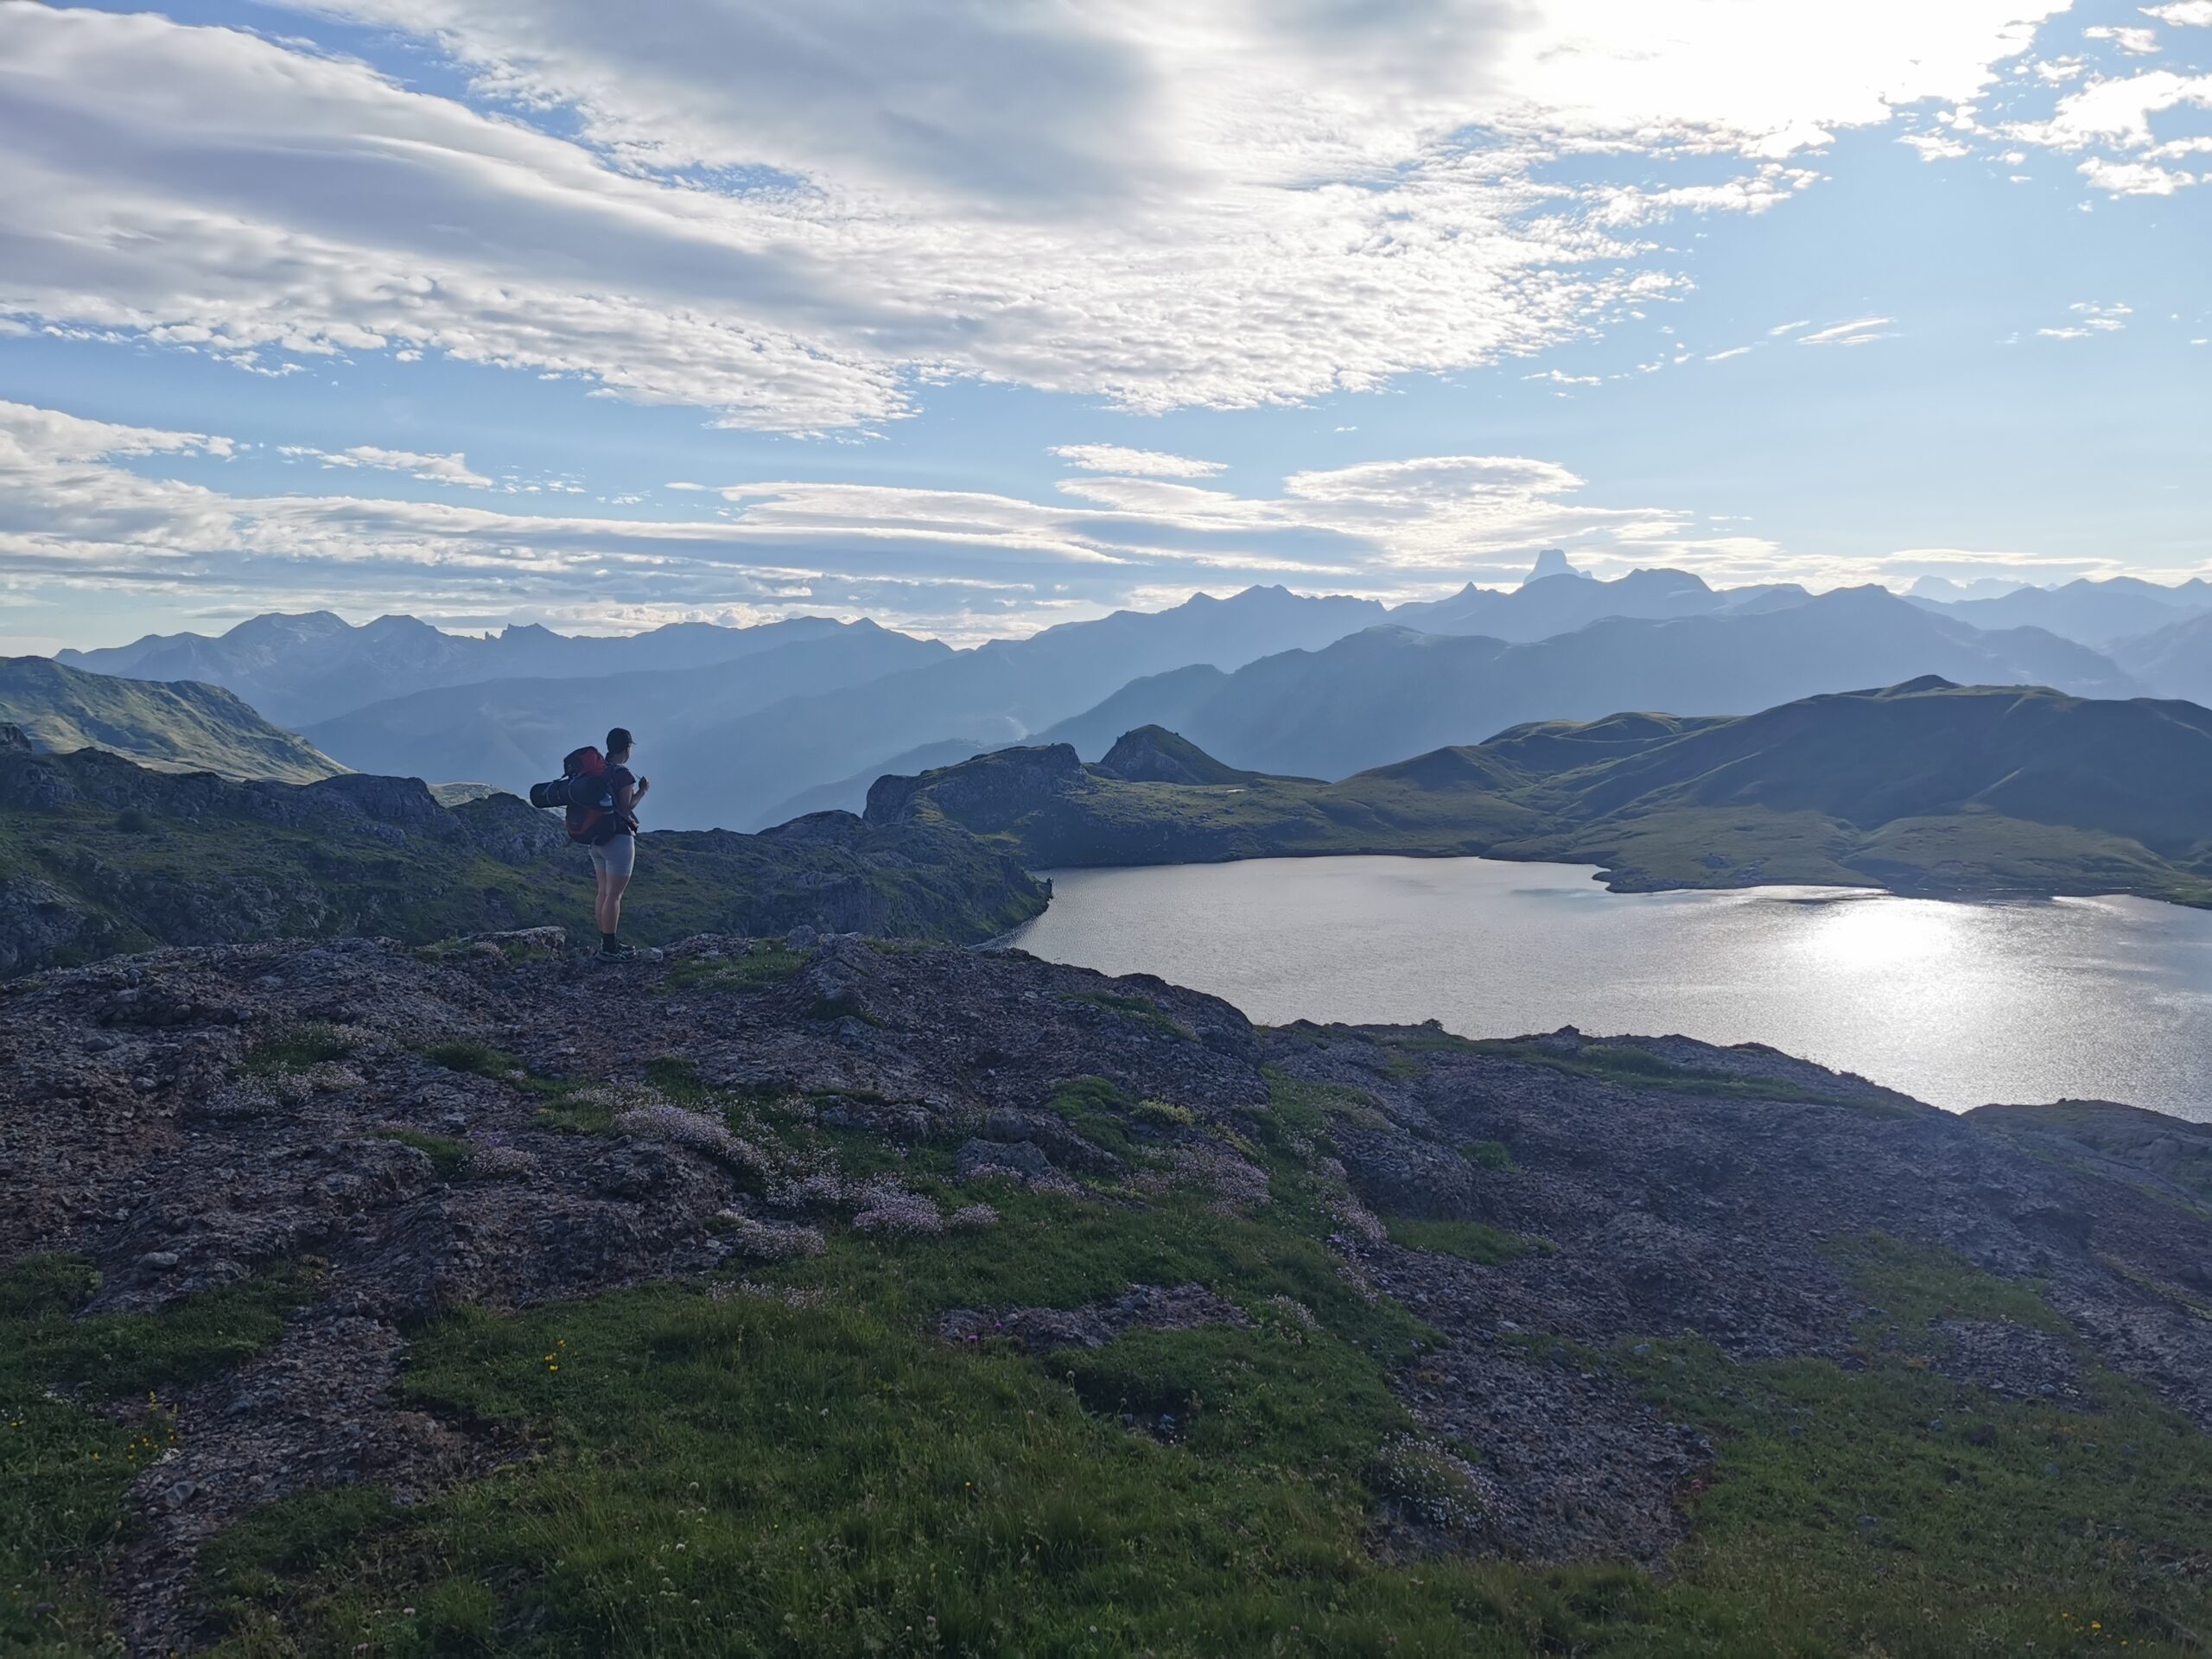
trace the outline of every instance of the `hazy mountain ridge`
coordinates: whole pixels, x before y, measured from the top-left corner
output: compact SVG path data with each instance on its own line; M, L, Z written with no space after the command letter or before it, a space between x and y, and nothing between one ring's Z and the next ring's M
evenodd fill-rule
M950 647L860 622L781 644L765 643L739 655L702 665L629 671L616 676L499 679L422 690L370 705L306 728L306 734L358 769L443 779L483 779L517 791L559 772L561 757L582 743L599 743L610 726L620 723L638 732L647 775L658 771L656 808L662 822L701 823L683 812L683 794L696 788L698 774L722 764L699 734L743 714L790 697L864 683L954 656Z
M2173 586L2126 576L2100 579L2082 578L2054 588L2023 587L1999 596L1948 600L1914 595L1911 602L1987 630L2033 626L2101 650L2113 648L2121 640L2212 611L2212 583L2198 577Z
M173 637L86 656L141 671L187 660L298 700L334 697L340 683L361 705L307 728L335 760L362 769L522 786L556 770L560 754L619 722L637 731L661 824L768 824L800 810L859 805L874 776L1018 742L1067 741L1096 759L1122 733L1151 723L1179 731L1231 766L1327 778L1541 718L1590 719L1627 706L1742 714L1816 693L1937 674L1961 683L2048 683L2086 695L2126 696L2140 688L2109 658L2042 630L1978 630L1942 607L1861 588L1810 597L1787 587L1715 591L1691 574L1656 569L1603 582L1569 571L1388 611L1371 601L1254 588L1225 601L1200 596L1164 613L1126 612L962 652L874 626L805 619L742 631L688 624L625 640L566 639L541 629L511 629L487 640L455 639L402 618L350 629L333 617L259 618L216 641ZM632 664L616 672L516 675L499 666L552 657L579 665L618 656ZM401 695L368 699L397 673L412 677Z
M513 625L486 637L448 633L413 617L391 614L356 626L327 612L255 616L217 637L187 634L146 637L128 645L90 651L62 651L55 659L67 665L132 678L199 681L227 687L272 720L296 728L424 689L511 677L583 677L697 666L836 632L848 626L830 619L799 617L745 629L685 622L626 636L563 636L537 625Z
M1652 620L1738 611L1776 602L1793 602L1811 597L1803 588L1785 584L1715 590L1694 574L1666 568L1641 569L1606 582L1573 571L1535 576L1513 589L1487 589L1471 583L1458 594L1437 601L1405 603L1390 610L1390 623L1428 633L1480 635L1514 643L1529 643L1612 617Z
M1959 687L1931 677L1882 690L1820 696L1748 716L1681 718L1640 713L1521 726L1481 745L1444 748L1332 783L1251 775L1214 786L1130 780L1081 763L1068 745L1009 751L916 778L882 779L868 800L871 822L950 821L1019 849L1033 868L1210 861L1260 856L1360 853L1467 855L1601 864L1615 888L1702 887L1802 882L1938 893L2134 893L2195 905L2212 904L2212 713L2190 703L2079 699L2042 688ZM1189 743L1168 733L1137 733L1124 741L1184 757Z
M0 658L0 721L19 728L39 747L55 751L96 748L119 753L149 767L172 771L207 771L231 779L263 778L302 784L338 775L347 769L304 739L270 724L228 690L202 683L141 681L79 671L41 657Z
M2212 610L2115 643L2112 653L2115 660L2154 694L2212 705Z
M2138 688L2109 658L2036 629L1989 633L1928 612L1878 589L1860 588L1779 607L1667 620L1603 619L1575 631L1520 646L1478 636L1436 636L1389 626L1366 630L1317 652L1282 653L1224 677L1170 676L1118 693L1112 712L1122 721L1167 727L1233 766L1337 779L1421 751L1474 741L1531 719L1592 720L1623 708L1667 709L1694 714L1743 714L1809 696L1936 674L1962 683L2051 684L2084 696L2129 696ZM1087 712L1041 734L1097 754L1104 724Z
M794 697L697 734L696 752L728 757L728 765L685 784L684 822L756 823L761 811L813 785L853 776L892 754L1004 725L1031 732L1096 703L1135 677L1200 662L1234 667L1285 649L1326 643L1382 613L1372 601L1292 594L1281 588L1254 588L1225 601L1201 595L1164 613L1122 612L1096 621L1065 625L1020 641L995 642L925 667L819 696Z

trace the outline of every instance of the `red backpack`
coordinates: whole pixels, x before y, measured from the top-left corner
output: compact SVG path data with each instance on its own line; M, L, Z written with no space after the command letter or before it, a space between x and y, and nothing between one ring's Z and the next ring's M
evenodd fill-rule
M573 842L594 843L601 839L607 819L617 810L606 756L594 746L584 746L564 756L562 778L531 786L529 798L532 805L544 808L564 806L567 833Z

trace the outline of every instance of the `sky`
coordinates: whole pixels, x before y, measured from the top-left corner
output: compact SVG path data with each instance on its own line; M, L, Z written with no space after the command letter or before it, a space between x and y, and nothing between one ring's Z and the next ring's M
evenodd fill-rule
M1511 581L1552 545L1599 575L1669 564L1722 585L2212 574L2212 0L183 0L162 10L0 1L0 652L97 645L281 609L410 614L471 632L523 620L603 633L679 620L860 614L961 644L1257 582L1401 601Z

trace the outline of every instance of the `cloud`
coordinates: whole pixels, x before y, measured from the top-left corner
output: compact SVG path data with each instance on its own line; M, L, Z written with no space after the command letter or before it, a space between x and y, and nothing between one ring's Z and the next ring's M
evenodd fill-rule
M104 424L29 405L0 403L0 589L18 595L60 590L166 592L212 608L263 609L272 589L290 602L383 610L396 590L431 617L582 614L747 605L769 612L839 604L962 639L1036 625L1046 607L1070 600L1106 609L1137 589L1272 580L1339 589L1404 590L1563 542L1601 557L1607 544L1704 550L1681 536L1691 515L1671 508L1590 503L1583 480L1551 461L1515 456L1421 456L1294 473L1275 495L1249 496L1172 477L1090 474L1062 481L1058 499L893 485L767 479L715 486L718 510L674 521L588 512L505 511L473 504L308 494L242 495L143 474L160 458L224 454L230 447L215 436Z
M707 407L728 425L800 433L874 425L912 412L922 386L958 376L1098 397L1137 410L1278 404L1496 361L1577 339L1683 276L1642 231L1681 213L1767 212L1813 183L1789 159L1919 99L1971 100L2061 0L1868 0L1814 54L1790 9L1697 0L1192 9L1162 0L1007 10L958 0L823 0L800 10L764 0L330 0L311 11L398 32L397 60L459 65L466 96L409 89L359 62L287 41L142 15L0 3L0 314L203 353L263 373L334 356L435 357L582 379L626 400ZM1737 177L1669 189L1647 184L1649 156L1739 158Z
M327 467L365 468L405 473L417 480L481 489L494 488L493 480L467 467L464 454L423 454L362 445L335 453L304 446L280 446L280 452L287 456L317 459Z
M2133 55L2156 54L2161 48L2156 29L2141 27L2096 26L2083 30L2086 39L2113 41L2122 51Z
M2099 80L2061 99L2051 118L2045 122L2021 124L2008 129L2008 135L2023 141L2068 150L2103 143L2123 149L2145 149L2156 142L2151 118L2183 106L2212 107L2212 75L2189 76L2163 69L2128 77Z
M1267 582L1395 599L1431 595L1524 565L1533 549L1567 544L1580 566L1608 576L1656 564L1689 569L1718 585L1795 580L1819 588L1952 569L2001 569L2038 580L2119 570L2115 562L1933 548L1872 558L1796 553L1747 531L1697 530L1709 517L1669 506L1607 505L1567 467L1528 456L1420 456L1293 473L1274 494L1249 496L1172 478L1096 474L1063 481L1058 500L893 485L767 480L718 486L715 510L679 520L339 496L231 494L146 474L170 461L225 454L232 447L213 435L114 425L0 402L0 603L76 608L95 594L162 594L178 617L229 620L267 609L270 598L363 616L385 612L399 591L416 614L458 628L529 619L592 632L622 632L683 619L755 622L795 613L860 615L965 644L1113 609Z
M2139 8L2143 14L2171 25L2212 27L2212 0L2173 0L2169 3Z
M2064 340L2085 338L2096 334L2119 332L2126 327L2126 319L2133 315L2132 308L2125 304L2104 304L2089 302L2078 302L2069 308L2077 321L2067 325L2038 328L2039 336Z
M1186 458L1170 454L1103 444L1080 444L1054 447L1050 453L1084 470L1139 476L1193 478L1212 476L1226 469L1224 463Z
M1747 346L1740 346L1708 355L1706 360L1714 362L1726 360L1750 353L1753 347Z
M1886 316L1870 316L1835 324L1798 336L1796 343L1804 346L1856 346L1892 337L1884 331L1895 319Z
M2117 195L2169 195L2199 181L2196 175L2146 162L2117 162L2094 156L2080 163L2077 170L2094 185Z

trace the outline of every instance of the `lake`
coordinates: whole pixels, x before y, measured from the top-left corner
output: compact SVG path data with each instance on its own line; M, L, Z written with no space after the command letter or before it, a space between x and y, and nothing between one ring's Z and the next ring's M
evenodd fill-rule
M1608 893L1585 868L1467 859L1341 857L1128 869L1055 871L1052 906L1010 940L1038 956L1118 973L1143 971L1225 998L1257 1021L1416 1022L1432 1018L1464 1036L1512 1036L1573 1025L1591 1034L1684 1034L1719 1044L1760 1041L1949 1108L2082 1096L2117 1100L2212 1121L2212 914L2129 897L1962 904L1826 888L1768 887L1722 893Z

